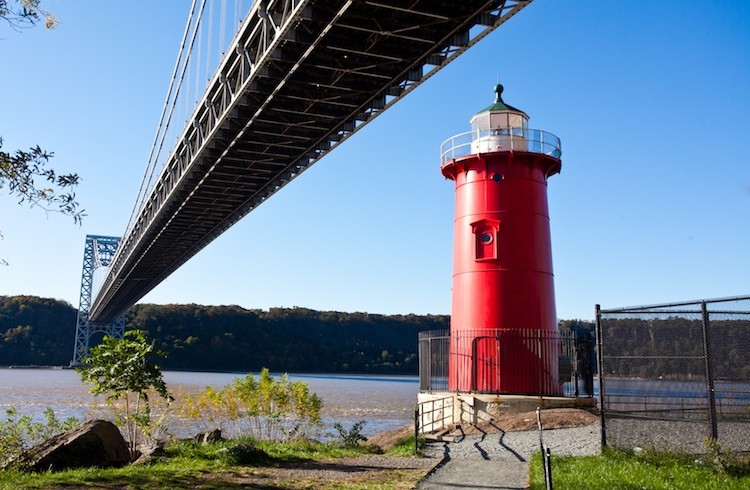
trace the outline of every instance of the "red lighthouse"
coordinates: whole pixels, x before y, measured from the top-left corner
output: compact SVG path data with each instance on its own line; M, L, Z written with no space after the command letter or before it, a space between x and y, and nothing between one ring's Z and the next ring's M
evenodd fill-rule
M558 377L558 347L547 193L547 179L561 170L560 139L548 133L528 128L528 115L502 101L503 85L496 85L494 103L471 118L471 131L450 138L441 146L441 171L445 177L455 182L456 202L455 209L452 307L448 389L452 391L496 393L556 395L562 393Z

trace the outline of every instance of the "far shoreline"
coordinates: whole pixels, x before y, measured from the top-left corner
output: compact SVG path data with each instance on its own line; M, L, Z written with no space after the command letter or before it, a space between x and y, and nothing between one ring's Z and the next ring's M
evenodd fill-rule
M365 373L343 372L326 372L304 371L299 372L281 371L275 371L271 370L271 375L281 375L286 374L298 377L320 377L339 378L343 379L348 378L355 378L370 379L379 377L396 378L417 378L414 382L418 382L418 373ZM233 374L237 375L258 374L261 370L240 371L232 370L228 371L220 370L180 369L161 369L162 372L177 372L182 373L189 372L213 374ZM71 370L76 368L69 365L0 365L0 369L11 370L27 369L50 370ZM410 379L403 382L410 382L413 380Z

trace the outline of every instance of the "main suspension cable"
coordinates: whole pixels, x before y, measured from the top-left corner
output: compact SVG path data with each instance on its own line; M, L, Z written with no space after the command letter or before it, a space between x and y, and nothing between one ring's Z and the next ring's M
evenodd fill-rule
M152 161L157 143L164 124L164 119L169 103L179 67L182 59L185 48L185 42L188 36L189 30L193 17L197 0L193 0L188 18L181 41L176 62L174 66L168 91L162 109L159 121L144 172L135 202L129 219L126 228L126 233L128 232L136 214L140 209L141 194L145 192L144 187L150 167L156 163Z

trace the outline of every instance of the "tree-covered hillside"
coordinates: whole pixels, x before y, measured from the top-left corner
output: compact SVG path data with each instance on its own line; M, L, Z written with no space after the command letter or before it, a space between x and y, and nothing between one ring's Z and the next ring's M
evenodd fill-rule
M248 310L234 306L169 305L163 306L146 304L133 306L128 313L127 328L144 330L169 354L163 365L167 369L248 371L268 367L274 371L301 372L386 373L417 374L416 344L418 331L448 328L449 316L383 315L360 313L323 312L301 308L260 310ZM55 300L24 296L0 297L0 365L67 365L72 357L76 310L69 304Z
M0 296L0 365L67 365L72 358L77 310L68 303L56 300L31 296Z

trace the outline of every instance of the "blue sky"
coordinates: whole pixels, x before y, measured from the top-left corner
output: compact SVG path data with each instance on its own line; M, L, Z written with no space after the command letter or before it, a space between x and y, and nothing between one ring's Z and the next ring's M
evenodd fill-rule
M537 0L258 208L145 297L143 301L161 303L237 304L249 308L299 306L329 310L392 313L444 314L450 311L453 187L439 172L439 146L448 136L468 130L469 116L491 103L498 76L505 87L504 99L531 115L530 125L561 137L564 169L548 182L558 317L592 318L595 303L608 307L749 294L750 200L750 1L644 1L618 2ZM29 294L64 299L77 307L85 234L120 235L125 229L152 141L190 3L186 1L76 2L46 1L62 23L53 32L38 28L16 33L0 23L0 131L6 151L38 144L54 153L53 168L82 175L77 197L88 214L81 228L61 216L19 206L6 194L0 195L0 256L11 264L0 268L0 295Z

